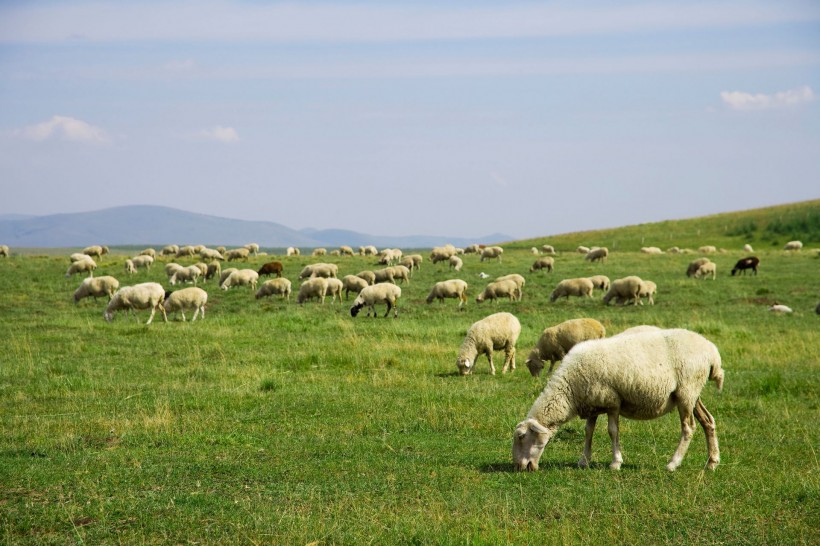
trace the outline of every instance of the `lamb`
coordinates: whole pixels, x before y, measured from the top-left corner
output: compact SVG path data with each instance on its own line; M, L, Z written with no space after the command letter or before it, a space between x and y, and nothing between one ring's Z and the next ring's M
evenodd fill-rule
M608 305L611 298L617 298L618 303L622 303L627 300L631 299L636 306L640 303L640 294L642 287L642 279L637 276L629 276L613 281L609 290L603 298L603 302Z
M549 360L550 364L548 372L552 372L555 362L562 360L574 345L587 340L604 338L606 333L605 327L598 320L587 318L567 320L557 325L544 329L538 341L526 360L526 364L532 376L537 377L544 367L544 361Z
M95 257L100 258L104 255L109 253L109 249L108 246L94 245L86 247L82 251L82 253L91 257Z
M519 302L522 297L523 292L523 288L525 284L525 279L522 275L514 273L502 276L496 278L495 281L500 281L511 280L515 282L518 289L518 293L517 298Z
M356 275L366 281L370 285L375 284L375 279L376 277L374 272L369 270L364 271L360 272Z
M482 250L480 260L482 262L486 259L497 259L498 263L502 261L502 255L504 251L502 247L496 246L490 246L492 247L487 247Z
M585 260L592 262L605 262L608 256L608 249L605 247L601 247L590 250L585 256Z
M69 277L77 273L89 273L89 277L93 277L93 271L96 269L97 265L91 257L87 255L86 259L77 261L72 263L69 267L64 277Z
M201 313L201 319L204 320L205 316L205 307L208 297L207 291L197 287L188 287L169 293L165 298L163 305L166 312L174 312L178 311L181 313L183 322L186 321L184 310L194 310L192 322L196 320L198 315Z
M174 257L179 250L179 246L174 244L170 244L163 247L161 251L161 255L166 256L170 255Z
M456 255L452 255L448 260L449 267L456 271L460 271L463 266L463 262L461 258Z
M349 297L349 293L353 292L357 294L361 292L362 289L369 285L368 281L358 276L354 275L347 275L341 279L342 281L345 293L345 299L347 300Z
M773 305L769 307L769 311L779 314L790 313L794 311L789 307L779 303L775 301Z
M550 299L550 303L555 302L559 297L564 297L568 300L570 296L585 297L592 297L592 293L594 288L592 281L588 278L574 278L561 280L551 294Z
M331 303L335 303L337 297L340 304L342 300L342 291L344 287L343 282L336 278L327 278L327 283L326 296L332 297Z
M227 261L235 261L240 260L247 261L250 254L250 252L247 248L241 247L243 248L230 249L225 252L224 256Z
M699 279L703 279L707 278L711 275L712 279L715 280L716 276L716 264L710 261L709 262L702 264L695 273L694 277Z
M556 252L553 246L545 244L546 245L542 245L541 249L543 253L548 254L556 254Z
M160 310L166 322L167 316L163 304L165 295L165 291L159 283L151 282L123 287L116 291L112 297L104 313L104 319L110 323L116 310L126 310L151 309L151 314L146 324L150 324L154 317L156 310Z
M10 255L10 250L8 246L6 245L0 245L0 256L5 257L9 257Z
M603 275L595 275L588 278L593 284L594 287L599 289L603 291L608 291L610 287L610 280L607 276Z
M136 273L136 267L131 259L127 259L124 264L125 273L130 275Z
M370 317L371 310L375 319L376 316L375 303L386 303L387 309L384 317L387 317L392 309L394 310L394 318L398 318L398 312L397 301L401 296L401 288L393 284L382 283L365 287L358 295L354 301L350 311L352 317L356 317L360 311L365 306L369 307L366 316Z
M258 276L257 272L251 269L243 269L232 272L221 284L222 290L227 290L234 286L241 286L246 285L251 287L251 289L256 290L258 280Z
M590 466L592 438L598 415L607 413L613 456L609 469L620 470L623 460L619 438L619 416L642 420L655 419L677 408L681 424L680 443L666 468L671 472L680 466L693 435L695 418L705 431L708 456L706 468L714 471L720 460L715 421L700 399L701 392L708 379L715 381L718 390L722 390L724 374L718 349L709 341L696 333L681 328L619 336L579 344L570 351L531 408L526 419L516 426L512 443L513 464L517 470L535 471L544 449L561 425L577 416L586 420L584 449L578 464L583 468Z
M91 277L85 278L73 295L75 304L79 302L80 299L91 296L96 300L97 297L108 296L109 300L113 297L113 295L119 287L119 281L112 276L101 276L95 278Z
M468 330L459 351L456 362L459 373L465 375L474 373L477 357L484 353L489 361L491 375L495 375L496 371L493 361L493 351L500 350L505 350L505 358L502 373L515 369L516 343L521 331L521 325L518 319L510 313L503 312L490 315L472 324Z
M178 282L191 282L195 285L197 284L197 280L202 274L200 268L195 265L193 265L186 267L182 267L173 273L169 280L170 285L174 285Z
M236 268L228 268L221 271L218 284L219 288L220 286L221 288L224 283L230 276L230 275L239 270Z
M328 286L326 278L320 277L312 277L305 281L300 287L300 289L297 295L297 303L302 304L309 299L320 298L322 305L324 302Z
M554 258L550 257L543 257L538 259L534 262L529 270L531 272L544 269L549 273L553 272L554 262Z
M488 284L485 288L476 298L476 302L481 303L487 300L495 300L504 297L508 297L510 301L516 301L520 299L521 292L516 282L510 279L505 279L507 280L495 281Z
M797 240L793 241L789 241L784 247L784 250L791 251L799 251L802 249L803 245L801 241Z
M299 256L300 254L300 249L295 247L288 247L286 250L286 255L289 257L295 256Z
M654 305L654 298L653 298L657 291L657 285L652 281L646 280L642 280L641 284L641 288L639 294L639 302L642 306L642 298L647 297L649 305Z
M279 261L272 261L262 265L258 272L257 272L259 276L267 276L275 274L278 278L282 278L283 268L283 264Z
M711 260L705 257L702 257L692 261L688 264L686 273L687 277L691 277L696 274L698 270L702 265L710 262Z
M275 295L281 295L289 301L292 290L291 285L291 281L286 278L274 278L266 281L260 285L259 289L256 293L255 298L259 299L263 297Z
M427 297L426 301L429 305L436 298L441 304L445 298L457 298L459 301L458 309L462 309L464 304L468 301L466 293L469 285L464 281L460 279L451 279L442 281L436 283Z

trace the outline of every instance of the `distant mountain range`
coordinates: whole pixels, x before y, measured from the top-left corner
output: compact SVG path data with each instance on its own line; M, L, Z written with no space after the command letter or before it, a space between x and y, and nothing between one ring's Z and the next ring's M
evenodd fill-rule
M295 230L273 222L239 220L194 213L161 206L137 205L110 208L91 212L37 216L15 215L0 215L0 243L13 247L80 247L96 244L113 246L183 244L195 244L235 246L255 242L264 247L282 248L287 246L312 247L326 247L374 245L378 247L429 248L447 243L462 246L474 243L495 243L509 241L512 237L502 234L493 234L470 239L436 236L409 235L405 236L378 236L337 229L319 230L311 229Z

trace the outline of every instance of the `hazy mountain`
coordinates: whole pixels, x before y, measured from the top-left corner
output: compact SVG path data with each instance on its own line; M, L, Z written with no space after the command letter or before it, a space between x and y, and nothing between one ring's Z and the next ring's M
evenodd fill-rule
M337 247L343 244L354 246L372 244L378 247L391 246L407 248L427 248L449 242L459 247L469 244L507 241L512 238L501 233L469 240L458 238L426 236L375 236L344 230L295 230L274 222L249 221L199 214L161 206L138 205L110 208L91 212L37 216L8 215L0 216L0 243L15 247L80 247L93 244L120 245L163 245L169 243L235 246L255 241L264 247Z

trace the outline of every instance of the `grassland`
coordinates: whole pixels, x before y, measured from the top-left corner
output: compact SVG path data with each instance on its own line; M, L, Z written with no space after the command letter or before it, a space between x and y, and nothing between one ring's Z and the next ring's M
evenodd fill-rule
M119 314L110 325L102 319L104 301L71 302L79 278L64 279L68 255L17 255L0 261L0 328L7 345L0 358L0 541L10 544L215 543L255 544L360 543L522 543L817 544L820 540L820 435L817 428L820 405L820 316L813 314L820 295L817 255L811 251L789 254L755 240L762 267L759 276L729 277L731 266L743 254L734 250L716 256L718 280L695 281L683 275L691 255L640 255L635 244L659 246L710 244L735 249L743 236L706 233L688 240L667 239L669 229L650 234L644 226L644 235L605 233L624 242L602 266L567 251L557 256L555 273L528 274L533 240L509 246L500 265L467 256L461 274L426 262L403 290L399 319L350 318L347 305L298 305L275 299L257 302L245 288L223 292L206 283L210 298L206 321L144 324ZM544 327L582 315L599 319L612 334L637 324L690 328L705 335L720 347L727 376L723 393L708 384L702 398L717 420L722 460L716 472L703 472L707 449L699 429L681 468L673 474L663 470L680 434L676 415L647 422L622 421L623 471L608 471L609 445L604 426L596 432L591 470L575 467L583 443L583 421L567 423L546 450L537 473L513 473L510 455L511 429L522 419L546 381L530 377L522 361ZM456 376L455 356L467 327L490 312L513 311L523 324L516 372L492 377L483 358L474 376ZM560 279L601 273L614 278L634 273L658 283L656 306L604 307L599 298L548 303L549 292ZM454 302L428 305L423 301L434 281L457 276L469 281L473 298L482 285L479 270L494 276L517 271L528 277L523 301L477 305L473 300L459 313ZM125 283L124 254L104 257L97 274L112 273ZM371 259L333 258L344 275L373 267ZM301 267L315 258L285 259L286 275L294 281ZM765 310L775 299L794 308L793 315L776 316ZM165 281L160 266L132 279ZM568 249L576 243L574 235L556 241ZM579 237L577 243L608 243Z

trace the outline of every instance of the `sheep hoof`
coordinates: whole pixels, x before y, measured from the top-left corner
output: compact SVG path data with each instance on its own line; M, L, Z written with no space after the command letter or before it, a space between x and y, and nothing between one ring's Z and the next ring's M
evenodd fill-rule
M621 462L612 462L609 466L610 470L620 470L621 468Z
M705 469L714 471L718 465L719 464L719 460L709 460L707 463Z
M578 467L584 469L590 468L589 467L589 462L586 458L582 456L579 460L578 463Z
M670 463L666 465L666 469L671 472L675 471L677 467L678 466L671 462Z

